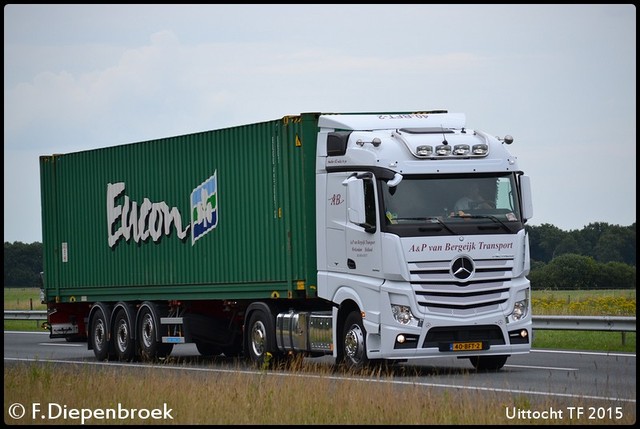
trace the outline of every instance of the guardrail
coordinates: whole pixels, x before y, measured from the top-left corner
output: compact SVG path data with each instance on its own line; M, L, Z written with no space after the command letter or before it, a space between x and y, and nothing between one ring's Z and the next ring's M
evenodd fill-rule
M543 315L537 316L533 315L533 330L582 330L605 331L636 332L636 317L595 316L551 316Z
M38 310L4 310L4 320L47 320L47 311L45 310L40 311Z
M580 330L630 332L636 332L636 317L598 316L582 316L542 315L533 315L533 330ZM4 320L47 320L47 314L46 310L4 310Z

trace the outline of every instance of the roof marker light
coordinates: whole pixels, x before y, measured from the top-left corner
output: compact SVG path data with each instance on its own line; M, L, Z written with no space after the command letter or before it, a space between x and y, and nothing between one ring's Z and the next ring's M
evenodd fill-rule
M416 155L419 156L424 157L431 156L433 152L433 147L429 145L421 145L416 148Z
M450 154L451 152L451 146L447 145L439 145L437 146L436 147L436 154L440 156L446 156Z
M460 144L454 146L453 153L455 155L468 155L470 151L470 146L467 144Z
M472 153L475 155L486 155L488 152L488 145L486 144L477 144L473 146Z

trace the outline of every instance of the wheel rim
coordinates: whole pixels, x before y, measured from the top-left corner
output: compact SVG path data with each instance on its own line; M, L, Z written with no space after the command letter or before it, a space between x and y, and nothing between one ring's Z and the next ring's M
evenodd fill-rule
M104 345L105 337L105 331L104 322L102 319L98 319L95 323L94 332L94 347L98 350L102 350Z
M351 362L355 363L359 363L362 359L362 355L364 348L364 336L361 328L357 325L352 325L349 330L346 334L344 343L345 355Z
M128 344L129 339L127 322L123 319L121 319L118 325L117 334L116 336L117 340L118 349L122 352L126 351Z
M154 331L154 327L152 318L150 314L145 314L142 321L141 331L142 341L145 348L150 348L154 341L153 333Z
M258 321L253 326L251 338L251 347L253 352L255 356L259 357L263 355L265 351L266 335L266 327L262 322Z

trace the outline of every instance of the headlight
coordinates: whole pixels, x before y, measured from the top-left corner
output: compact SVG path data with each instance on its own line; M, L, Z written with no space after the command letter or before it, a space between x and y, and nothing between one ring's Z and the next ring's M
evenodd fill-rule
M517 301L514 305L514 307L512 313L512 317L514 321L517 321L523 318L527 315L528 311L528 301L526 298L525 300Z
M410 308L406 306L398 305L392 305L392 313L394 317L397 322L403 325L408 325L414 317L411 312Z

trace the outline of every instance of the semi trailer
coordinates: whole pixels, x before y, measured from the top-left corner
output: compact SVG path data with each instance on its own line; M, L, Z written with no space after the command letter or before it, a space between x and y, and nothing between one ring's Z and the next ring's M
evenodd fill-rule
M336 363L355 369L378 363L447 356L468 359L477 370L499 370L511 355L530 352L532 336L529 244L525 224L533 216L530 181L507 148L514 140L466 127L466 115L442 110L414 112L370 113L303 113L257 123L62 154L45 155L39 158L43 233L43 299L47 306L49 337L85 341L97 360L154 360L169 357L175 344L194 343L201 355L243 357L260 366L291 356L333 356ZM478 187L483 203L469 201L469 189ZM460 199L467 194L467 204L461 209Z

